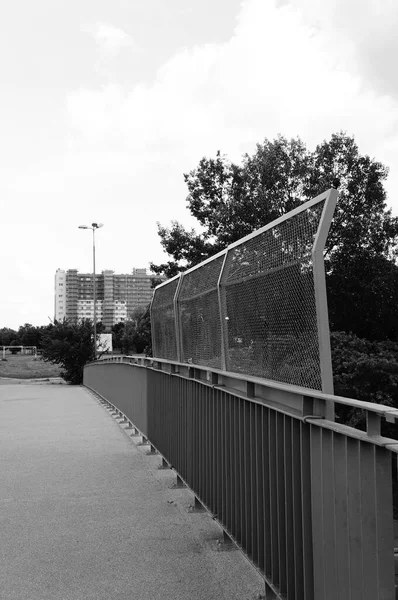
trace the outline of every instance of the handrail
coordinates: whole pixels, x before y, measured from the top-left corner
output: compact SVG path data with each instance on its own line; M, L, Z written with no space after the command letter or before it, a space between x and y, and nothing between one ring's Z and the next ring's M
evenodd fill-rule
M376 445L389 447L393 452L398 452L398 440L380 436L380 417L384 417L388 423L398 422L398 409L370 402L328 394L320 391L281 383L256 377L223 371L197 365L193 365L165 359L122 355L105 358L88 364L87 366L119 363L158 370L164 370L163 366L167 368L170 375L197 380L203 384L222 389L242 398L271 407L280 412L295 416L304 422L315 423L319 426L357 438L370 441ZM367 432L326 419L324 414L313 414L314 404L312 400L343 405L365 411L367 416Z

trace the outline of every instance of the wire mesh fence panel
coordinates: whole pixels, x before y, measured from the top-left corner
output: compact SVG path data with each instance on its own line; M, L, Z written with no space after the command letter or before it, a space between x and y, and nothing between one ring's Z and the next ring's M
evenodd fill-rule
M181 361L217 368L221 368L221 331L220 312L218 298L218 281L225 256L221 256L184 275L178 297L178 304L181 332Z
M158 287L155 291L151 309L152 338L153 352L154 356L172 360L177 360L176 315L174 308L174 298L179 281L178 277L165 285Z
M331 363L326 294L322 253L338 193L330 190L234 244L224 251L156 289L152 309L154 356L173 360L177 355L180 361L268 379L293 385L330 392L331 382Z
M218 282L224 259L224 256L220 256L194 270L184 274L178 298L178 303L181 337L181 361L196 364L221 368L221 327L218 294Z
M258 376L265 378L315 389L322 389L312 255L312 251L324 204L320 202L271 228L263 231L229 250L221 282L222 293L225 299L226 355L228 370Z

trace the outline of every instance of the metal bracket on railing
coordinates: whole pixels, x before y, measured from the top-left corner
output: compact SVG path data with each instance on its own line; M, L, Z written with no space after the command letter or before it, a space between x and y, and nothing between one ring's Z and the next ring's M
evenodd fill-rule
M325 418L324 416L314 415L307 415L303 417L303 422L306 423L307 423L308 419L319 420L325 420Z

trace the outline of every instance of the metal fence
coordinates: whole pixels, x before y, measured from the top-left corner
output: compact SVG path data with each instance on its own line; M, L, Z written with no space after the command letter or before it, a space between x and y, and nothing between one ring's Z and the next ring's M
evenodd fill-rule
M394 528L398 546L398 521L393 519L393 489L395 494L397 520L397 463L398 441L380 436L381 421L398 422L398 410L390 407L338 397L284 385L163 360L116 357L85 366L84 383L124 413L175 470L200 501L264 576L267 597L282 600L394 600ZM325 418L328 405L337 403L366 411L367 431L360 431Z
M333 389L323 252L337 199L337 191L331 189L280 218L230 246L224 251L156 288L151 308L153 351L155 357L245 374L332 393Z

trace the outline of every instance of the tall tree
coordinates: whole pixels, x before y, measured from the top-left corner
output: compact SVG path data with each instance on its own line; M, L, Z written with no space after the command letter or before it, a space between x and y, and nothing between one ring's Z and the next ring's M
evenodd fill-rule
M39 347L41 340L44 328L42 327L37 327L32 325L28 323L26 323L19 327L18 334L18 338L20 341L21 345L28 346L35 346Z
M155 273L164 273L169 277L198 263L245 235L268 223L329 188L339 186L339 202L328 240L327 255L364 248L373 253L391 257L396 251L398 236L398 219L392 215L386 204L386 193L383 185L389 170L379 162L366 155L361 155L354 138L339 132L309 152L300 139L288 140L282 136L273 141L265 140L263 144L258 144L254 156L244 155L241 166L232 163L218 152L215 159L203 158L196 169L183 176L188 188L187 205L191 215L195 217L203 231L187 230L177 221L172 221L171 228L158 224L158 231L162 246L172 259L163 265L150 265Z
M84 365L89 362L94 360L94 352L93 337L94 333L92 320L85 319L75 323L67 320L57 321L47 326L43 335L42 342L42 356L44 360L51 363L60 365L63 369L61 376L68 382L72 384L81 384L83 380L83 373ZM97 326L97 334L101 334L102 328Z
M2 346L8 346L13 340L17 340L18 336L18 332L10 328L4 327L0 330L0 342Z
M389 336L387 324L391 322L392 298L396 298L396 278L393 263L397 254L398 220L387 207L384 183L389 170L378 161L360 153L354 138L342 132L333 135L309 152L301 139L288 140L281 135L273 141L266 140L257 146L256 151L252 156L244 155L241 165L233 164L218 152L215 159L202 158L197 168L184 176L188 189L187 203L190 213L197 219L202 231L187 230L175 220L169 228L158 224L158 231L163 247L172 259L161 265L151 265L152 270L170 277L200 262L245 235L265 225L299 205L331 187L339 187L339 200L325 251L331 319L341 329L363 335L364 331L358 327L361 320L369 323L369 314L378 314L385 325L371 333L381 339ZM379 295L368 293L367 317L361 313L363 306L360 301L362 290L374 288L373 276L381 266L389 282L378 286ZM343 298L346 306L345 319L338 318ZM380 315L380 307L384 307L390 316ZM356 314L355 322L348 316Z

